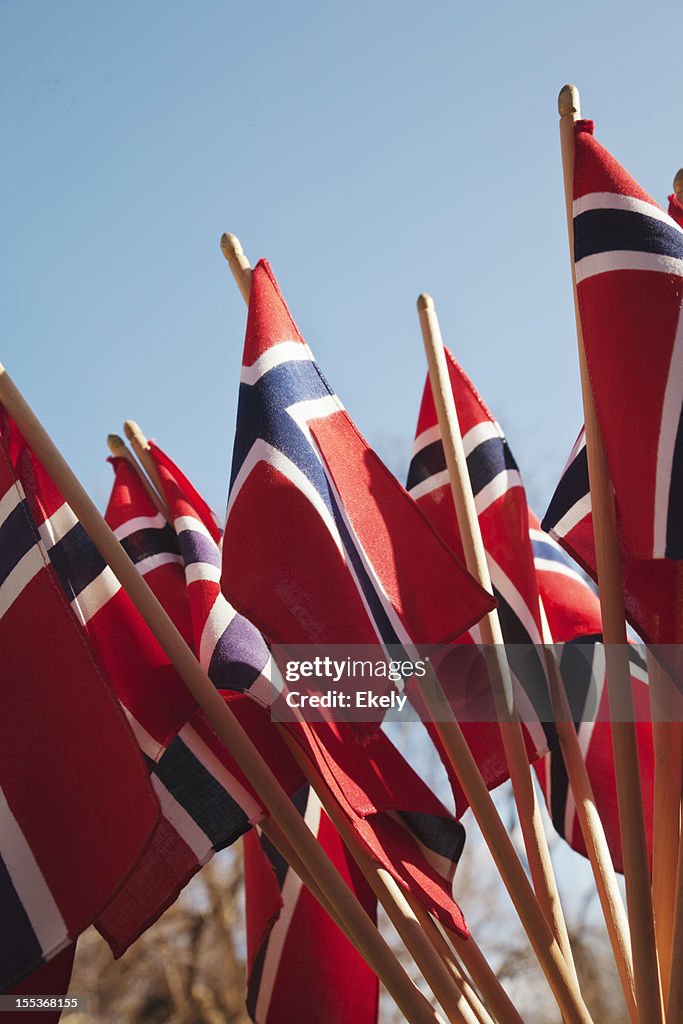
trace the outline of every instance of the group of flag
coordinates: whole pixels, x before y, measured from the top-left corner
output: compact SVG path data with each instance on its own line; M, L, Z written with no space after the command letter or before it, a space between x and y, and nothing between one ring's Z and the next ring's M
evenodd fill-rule
M450 351L447 364L493 590L490 594L467 572L431 384L425 386L405 489L358 432L294 323L267 261L253 268L226 522L222 523L178 466L153 442L148 448L161 498L156 503L131 461L112 457L114 483L104 518L366 911L375 918L377 898L347 850L310 781L317 778L365 852L442 925L466 938L467 924L451 890L464 840L465 794L432 722L425 723L452 783L455 814L448 812L379 725L294 722L276 728L267 709L278 686L270 644L478 645L480 619L496 606L506 644L557 645L575 723L614 865L623 869L598 598L588 578L597 579L585 441L580 433L542 524L527 503L522 477L500 426ZM227 750L8 412L0 409L0 639L3 704L0 734L0 992L26 985L44 965L71 957L77 936L93 923L119 957L171 904L212 855L244 837L249 1012L261 1024L297 1019L373 1023L378 1013L378 979L262 831L267 814L244 769ZM675 646L683 641L683 209L674 195L667 215L595 140L591 122L577 122L573 204L576 278L589 372L616 498L626 608L632 628L678 677ZM586 852L553 722L522 685L517 689L529 762L534 764L554 826L574 849ZM652 833L653 751L643 646L633 642L630 663L648 836ZM495 720L462 722L463 732L489 790L509 777L498 726Z

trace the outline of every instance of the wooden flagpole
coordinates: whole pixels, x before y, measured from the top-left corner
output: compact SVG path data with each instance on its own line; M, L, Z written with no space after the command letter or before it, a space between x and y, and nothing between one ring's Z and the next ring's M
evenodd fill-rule
M451 1021L461 1024L477 1024L452 976L424 930L407 896L390 873L383 868L365 851L319 773L284 727L279 725L279 733L320 800L325 811L378 899L432 991Z
M403 942L449 1019L457 1024L478 1024L467 1007L463 1007L463 996L420 925L403 892L389 873L384 870L364 851L350 826L337 806L322 778L284 727L276 724L281 737L298 763L346 846L353 856L366 879L384 908ZM126 433L134 441L136 454L141 462L131 459L140 478L144 482L146 473L157 467L150 455L148 439L138 424L130 420L126 424ZM291 859L291 848L286 860L297 870ZM338 925L340 919L332 915ZM146 457L142 466L143 453ZM329 911L329 904L324 907Z
M593 790L572 718L565 688L552 646L545 645L546 672L549 684L556 728L571 790L574 798L577 816L593 873L600 902L630 1018L634 1024L638 1022L635 994L635 985L628 923L603 825L597 810Z
M493 610L480 621L479 627L499 720L500 731L536 895L571 971L575 975L573 959L542 820L529 765L525 743L517 711L504 642L497 611ZM418 300L418 309L429 369L431 387L435 402L451 488L467 569L489 593L493 591L470 480L438 319L432 298L424 293Z
M668 990L666 1024L679 1024L683 1017L683 841L679 845L679 852L674 899L675 910L674 917L670 981ZM681 813L683 816L683 797L681 803Z
M466 939L450 931L446 933L449 943L464 966L490 1011L501 1024L524 1024L503 986L476 942L472 936Z
M459 725L451 714L449 721L435 723L437 729L496 864L567 1024L593 1024L577 985L575 972L570 969L542 911ZM221 241L221 248L244 298L248 303L251 268L238 239L232 234L223 234ZM435 678L432 682L438 695L441 686ZM448 708L445 696L441 691L444 708Z
M606 662L620 826L639 1024L661 1024L662 1004L649 875L649 861L645 828L622 588L621 562L617 537L614 493L600 432L584 348L573 252L573 190L575 139L574 124L581 117L578 90L569 84L561 90L558 101L567 219L582 389L596 559Z
M651 697L653 742L655 763L654 788L652 870L652 894L662 987L666 1010L672 981L672 958L677 902L671 899L671 882L677 875L681 837L681 808L680 799L683 768L683 722L661 720L662 710L668 708L667 694L673 683L655 657L648 650L648 671ZM674 175L673 192L683 208L683 167ZM678 970L683 970L683 964L679 964Z
M309 871L344 925L347 933L371 967L382 979L398 1005L409 1020L433 1024L436 1014L411 981L308 829L268 766L219 693L69 467L4 368L0 364L0 401L15 421L34 453L49 473L105 561L111 569L223 742L241 766L262 802Z
M670 704L668 693L673 687L673 683L655 657L648 651L647 656L654 756L654 790L652 856L652 895L656 935L663 994L666 1008L671 976L671 963L676 902L672 897L672 885L676 878L679 854L680 832L680 811L683 758L683 731L681 722L661 720Z
M137 458L143 467L146 475L158 493L163 497L164 492L156 464L150 452L148 440L142 432L138 424L133 420L128 419L124 424L124 431L130 443Z

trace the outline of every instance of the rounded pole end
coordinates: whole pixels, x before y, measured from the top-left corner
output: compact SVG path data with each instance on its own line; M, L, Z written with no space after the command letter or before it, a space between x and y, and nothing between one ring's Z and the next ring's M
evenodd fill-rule
M239 239L233 233L223 233L220 244L223 254L229 263L235 257L243 254L243 250Z
M679 197L683 194L683 167L676 172L674 177L673 184L674 193Z
M434 302L432 297L427 293L421 293L417 300L417 306L419 312L434 308Z
M134 437L138 436L142 433L140 428L136 421L129 419L124 422L124 432L127 438L132 441Z
M572 84L566 84L561 89L558 96L558 111L560 116L572 115L580 116L580 98L578 88Z
M125 448L125 442L118 434L114 433L107 434L107 444L112 454L116 455L120 450Z

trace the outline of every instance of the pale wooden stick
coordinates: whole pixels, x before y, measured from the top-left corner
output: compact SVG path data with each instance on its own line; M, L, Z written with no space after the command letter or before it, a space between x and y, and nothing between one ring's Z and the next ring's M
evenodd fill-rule
M352 827L337 804L320 774L285 728L277 725L280 735L320 800L324 809L365 878L385 910L406 948L411 955L430 988L448 1016L449 1020L464 1024L478 1024L464 1003L464 998L420 923L413 907L405 893L392 876L373 859L362 846Z
M666 1005L670 984L675 905L671 891L677 871L680 836L680 802L682 774L683 740L681 722L660 720L669 703L668 692L673 683L655 657L648 651L647 657L652 718L652 731L654 755L654 791L652 857L652 894L656 935L662 986Z
M384 983L407 1018L417 1022L433 1022L437 1017L429 1004L412 983L339 874L319 846L251 740L245 732L120 544L3 367L0 365L0 401L15 421L34 453L48 472L104 559L107 563L223 742L241 766L261 800L314 878L345 927L349 937Z
M107 444L113 456L124 459L136 472L147 495L160 513L169 521L169 510L163 498L158 492L140 466L133 454L119 435L112 433L107 436Z
M480 621L479 626L499 717L500 731L536 895L578 985L568 934L551 862L547 839L533 782L521 725L517 715L513 688L498 614L494 609ZM418 310L429 370L432 393L434 398L461 540L468 570L489 593L493 591L450 380L443 342L434 303L430 296L423 294L418 298Z
M423 682L422 691L426 701L437 703L443 710L443 717L434 715L434 724L444 748L457 773L462 788L500 874L567 1024L571 1021L591 1021L590 1016L576 983L575 974L570 970L537 899L491 796L486 786L459 724L453 716L438 679L434 675L428 680L435 696L428 695Z
M552 646L546 645L544 649L546 669L560 748L575 803L576 811L590 863L620 978L629 1015L634 1024L638 1021L635 997L635 986L628 923L603 825L598 812L592 787L573 721L565 688Z
M234 234L224 233L221 239L221 249L230 267L231 271L245 302L249 303L251 276L251 268L248 260L244 253L238 238Z
M555 997L568 1023L593 1024L575 981L575 975L569 972L566 962L538 903L498 812L488 791L460 727L453 717L437 679L433 683L437 696L449 717L449 721L434 723L458 775L461 785L514 904ZM249 264L237 239L233 236L222 236L232 240L231 245L240 250L242 269L249 270ZM244 287L240 289L247 303L249 292L248 282L243 278Z
M674 898L675 908L670 979L667 1003L667 1013L666 1020L667 1024L679 1024L683 1019L683 841L679 845L679 855ZM683 816L683 802L680 809Z
M659 1024L662 1019L662 1004L649 877L649 862L646 838L624 608L620 552L618 547L614 493L600 432L584 348L573 252L573 186L575 143L575 123L580 117L578 89L566 85L561 91L558 100L566 206L581 378L596 560L604 641L620 827L635 980L636 999L640 1024Z
M154 487L163 498L165 492L161 481L156 463L150 452L148 439L143 433L136 421L128 419L124 424L124 431L133 448L134 452Z
M468 1003L476 1017L479 1024L495 1024L488 1010L481 1001L460 963L454 951L445 938L444 933L422 904L412 894L408 893L407 898L410 905L423 930L429 937L431 944L435 948L461 993ZM512 1017L507 1024L514 1024ZM502 1019L498 1024L506 1024Z
M463 964L486 1003L487 1007L501 1024L525 1024L500 981L472 936L465 939L453 932L447 931L447 937L450 944Z

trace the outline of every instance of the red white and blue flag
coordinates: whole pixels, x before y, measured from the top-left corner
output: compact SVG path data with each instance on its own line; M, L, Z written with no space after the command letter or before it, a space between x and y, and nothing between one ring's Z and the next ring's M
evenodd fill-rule
M379 987L377 977L258 827L244 837L245 902L248 974L247 985L247 1010L255 1024L286 1024L293 1020L338 1024L352 1020L357 1024L374 1024L377 1019ZM373 921L376 917L376 899L366 880L351 857L312 789L306 786L292 798L308 826Z
M627 543L619 506L617 512L617 527L622 567L622 587L627 618L639 636L647 643L655 646L658 656L680 678L681 665L674 646L683 643L683 561L670 559L641 559L634 557ZM542 522L543 529L565 549L593 579L597 578L585 434L582 428Z
M133 735L109 682L62 586L61 566L53 535L56 523L43 513L37 462L9 417L0 408L0 639L3 704L0 726L0 992L12 986L60 954L68 969L71 953L65 951L104 908L139 861L156 832L160 809Z
M260 261L253 271L223 555L223 588L227 598L274 643L437 644L456 638L494 605L491 599L464 569L406 492L363 439L327 383L291 317L268 263Z
M190 878L218 851L229 846L265 814L247 779L197 706L160 754L146 749L150 774L164 813L163 833L105 914L100 917L98 926L118 955L170 905ZM115 482L105 517L141 573L191 647L198 651L185 572L195 572L197 561L186 564L177 532L153 505L136 472L124 459L114 459ZM227 691L222 695L259 748L267 751L283 785L292 792L302 784L300 772L274 730L267 714L248 698ZM221 691L230 671L223 666L215 681ZM235 682L242 678L242 665L237 664ZM207 546L215 561L213 538ZM256 633L259 655L263 644Z
M584 345L602 438L614 487L624 544L633 560L683 559L683 228L663 211L594 138L592 122L579 121L575 129L575 158L573 191L574 260ZM560 538L565 535L565 528L555 530Z
M222 588L228 600L272 641L291 643L403 644L439 643L456 637L495 604L492 598L472 579L409 496L364 441L324 379L288 311L268 264L262 261L253 269L226 530L224 534ZM367 851L447 925L466 933L464 919L451 894L452 877L464 838L463 830L418 777L380 729L368 730L361 736L351 723L289 724L287 728L315 766Z
M580 745L592 786L598 811L615 868L623 872L623 866L606 675L605 653L602 638L599 600L569 557L551 537L540 529L537 520L530 530L546 635L560 655L559 663ZM647 839L651 850L653 812L654 760L647 671L641 647L630 645L631 678ZM587 854L562 754L557 748L535 766L555 828L573 848L583 855Z
M268 647L259 631L227 601L221 589L221 532L211 509L167 455L152 441L150 449L169 511L184 571L187 596L192 622L195 649L200 663L218 689L245 693L267 708L282 687Z
M555 740L555 732L548 715L547 684L541 659L528 656L543 639L538 590L529 530L529 514L523 482L503 431L452 354L446 349L449 378L454 398L478 517L505 643L509 645L524 645L524 675L514 688L530 761L544 755ZM463 552L431 385L428 377L423 394L407 484L408 491L448 544L461 556ZM493 789L508 778L507 764L492 706L487 721L466 721L467 710L459 716L461 726L488 787ZM463 813L468 804L447 757L443 759L450 776L459 813ZM458 642L476 644L482 639L476 625ZM435 742L439 745L435 730L431 729Z

